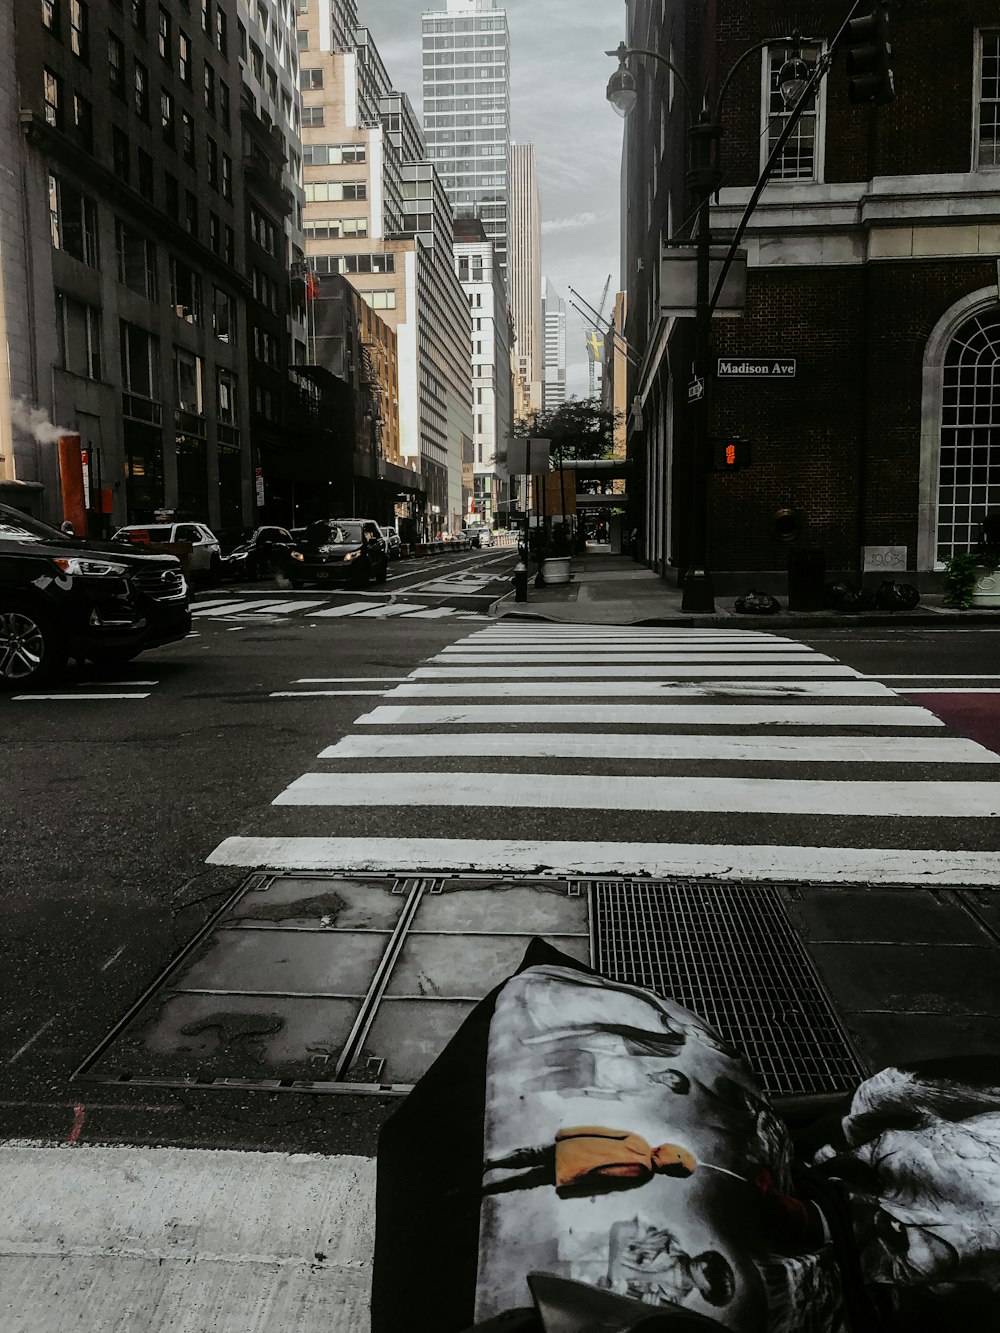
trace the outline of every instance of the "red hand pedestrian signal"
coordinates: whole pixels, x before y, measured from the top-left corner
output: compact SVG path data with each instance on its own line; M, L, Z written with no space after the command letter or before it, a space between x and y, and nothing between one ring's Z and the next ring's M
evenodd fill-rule
M725 447L725 459L727 466L735 466L737 459L737 452L735 444L730 444Z

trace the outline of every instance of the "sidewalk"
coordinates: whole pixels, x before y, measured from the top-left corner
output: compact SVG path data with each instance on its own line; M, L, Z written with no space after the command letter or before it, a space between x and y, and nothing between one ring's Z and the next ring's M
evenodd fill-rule
M682 589L625 555L612 555L600 547L572 560L570 585L535 588L533 575L529 582L527 603L515 603L513 590L490 607L492 616L600 624L631 624L684 627L725 622L732 628L809 631L807 629L860 625L875 626L1000 625L1000 610L957 610L943 606L943 594L923 594L919 606L910 612L871 611L847 614L830 611L796 612L783 611L769 616L748 616L734 611L735 595L716 596L715 614L692 614L681 611Z

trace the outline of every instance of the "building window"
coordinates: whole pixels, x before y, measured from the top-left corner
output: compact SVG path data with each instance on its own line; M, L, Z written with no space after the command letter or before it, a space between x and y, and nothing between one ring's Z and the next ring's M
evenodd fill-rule
M212 327L216 338L227 344L235 343L235 306L233 298L226 292L218 287L213 287Z
M224 128L228 133L230 126L230 93L228 84L225 81L220 79L219 84L219 118Z
M979 32L978 39L975 163L977 169L1000 167L1000 29Z
M325 122L325 112L324 107L303 105L302 110L301 124L303 128L309 128L322 127Z
M224 198L231 201L232 199L232 161L228 154L223 153L221 163L221 187Z
M59 0L42 0L41 7L41 15L43 26L55 36L60 38L60 29L61 25Z
M131 18L133 26L140 32L144 33L146 28L145 0L131 0Z
M173 97L167 90L162 89L160 99L162 138L172 148L175 144L175 126Z
M198 203L197 196L190 191L185 191L185 204L184 225L189 234L198 237Z
M360 291L359 294L366 303L373 309L396 309L396 293L392 290L374 290L372 291Z
M160 57L167 63L171 63L173 58L172 45L172 23L170 13L161 5L158 14L158 49Z
M218 215L214 212L210 212L209 217L209 240L211 251L217 256L221 254L221 221Z
M229 425L237 425L238 382L235 373L223 367L218 367L217 372L217 416L219 421Z
M254 325L253 336L253 348L255 358L273 367L277 366L278 358L277 339L267 330Z
M788 45L769 46L764 53L764 73L763 120L761 140L761 167L767 161L792 111L785 106L780 90L780 71L785 62L798 54L808 66L814 67L821 53L820 45L807 43L796 49ZM815 95L812 103L802 114L773 171L772 181L820 180L821 176L821 137L820 106Z
M303 145L303 164L307 166L357 164L366 163L366 144L335 144L323 145Z
M100 380L102 371L100 321L100 311L57 290L55 294L57 328L59 343L60 368L70 373L94 380Z
M178 71L181 81L190 89L192 82L191 41L183 29L178 29Z
M153 158L140 147L137 151L137 163L138 191L143 198L149 201L154 201L154 169Z
M225 57L228 53L228 21L227 16L221 7L218 7L216 13L216 46L220 53Z
M201 0L201 24L203 31L207 34L211 32L212 24L212 19L211 0Z
M338 239L346 237L366 237L368 233L368 218L318 219L305 218L302 234L311 239Z
M73 107L74 127L78 141L88 152L93 150L93 122L92 107L90 102L77 93L73 94Z
M43 83L44 117L47 124L57 129L63 129L62 79L46 67L43 71Z
M251 40L250 47L250 61L253 74L258 83L262 84L264 79L264 66L263 53L256 43Z
M121 321L120 330L121 361L123 385L126 391L146 399L158 400L160 396L159 373L158 340L144 329L134 324Z
M127 184L130 180L130 146L127 134L117 127L112 127L112 151L114 172L118 179Z
M99 264L99 251L96 207L92 200L57 177L49 175L49 186L50 236L53 247L59 249L90 266L96 268Z
M187 111L181 111L181 153L184 161L191 165L195 165L195 134L193 117Z
M125 81L124 70L125 58L124 45L117 36L109 32L108 39L109 86L112 95L125 100Z
M170 283L170 303L178 317L192 324L203 325L203 306L201 277L189 266L171 255L169 263Z
M115 245L118 281L132 291L154 302L158 296L156 250L154 242L134 230L120 220L115 221Z
M211 136L206 135L206 144L207 177L210 187L217 190L219 186L219 154L217 142Z
M182 411L203 415L205 410L203 388L203 366L201 358L188 350L175 345L173 350L175 401L177 407Z
M1000 439L1000 397L994 387L1000 383L1000 311L993 310L969 319L954 335L944 359L938 508L937 561L975 549L978 540L980 523L988 510L1000 506L1000 452L993 441Z
M224 252L223 257L228 265L235 267L236 261L236 250L235 231L230 225L224 225Z
M88 7L84 0L70 0L69 12L70 16L70 44L73 54L86 64L89 60L89 16Z
M314 91L323 89L323 70L318 68L300 68L299 79L299 86L302 91Z
M134 85L135 93L134 100L135 110L140 119L148 123L149 119L149 80L147 68L136 59L134 70Z

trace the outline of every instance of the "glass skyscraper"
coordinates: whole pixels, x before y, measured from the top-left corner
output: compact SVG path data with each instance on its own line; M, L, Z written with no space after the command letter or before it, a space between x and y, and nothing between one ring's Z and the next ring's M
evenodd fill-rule
M506 283L509 245L510 181L510 57L506 10L496 8L494 0L448 0L446 9L425 13L422 20L424 129L430 156L438 170L457 218L479 218L496 251L498 266Z

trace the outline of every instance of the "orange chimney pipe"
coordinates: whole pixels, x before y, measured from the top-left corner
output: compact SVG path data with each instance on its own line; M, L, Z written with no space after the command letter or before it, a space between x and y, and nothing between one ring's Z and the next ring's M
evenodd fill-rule
M71 522L75 536L86 537L88 533L80 435L76 433L65 433L58 437L59 460L64 519Z

